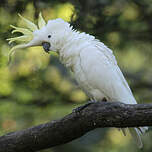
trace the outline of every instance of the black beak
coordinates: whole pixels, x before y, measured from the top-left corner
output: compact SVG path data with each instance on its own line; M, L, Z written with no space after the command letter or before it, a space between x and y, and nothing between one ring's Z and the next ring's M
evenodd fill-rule
M50 43L46 42L43 42L42 44L43 48L46 53L49 53L50 49L50 45L51 47Z

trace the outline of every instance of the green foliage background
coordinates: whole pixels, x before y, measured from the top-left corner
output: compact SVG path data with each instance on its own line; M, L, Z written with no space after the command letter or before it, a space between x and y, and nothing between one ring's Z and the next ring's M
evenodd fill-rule
M119 0L115 1L111 0L54 0L37 0L33 1L23 0L1 0L0 7L0 135L13 131L18 130L59 118L69 113L72 109L88 100L84 93L79 88L73 78L72 74L61 65L56 54L51 53L51 56L45 53L41 47L36 47L25 49L16 53L10 66L7 65L8 59L8 53L12 45L8 45L6 39L12 37L10 25L11 24L19 26L23 26L22 22L19 19L17 13L21 14L25 17L35 22L37 21L38 13L41 11L46 20L62 17L65 20L70 22L78 30L86 32L95 36L107 45L113 50L119 64L131 87L136 98L139 103L148 102L152 101L152 14L152 0ZM97 129L70 143L47 150L42 150L42 152L75 152L79 151L88 152L118 152L139 151L128 134L125 138L116 128L112 128L108 129ZM152 143L151 145L152 134L150 130L143 138L144 146L143 152L152 152Z

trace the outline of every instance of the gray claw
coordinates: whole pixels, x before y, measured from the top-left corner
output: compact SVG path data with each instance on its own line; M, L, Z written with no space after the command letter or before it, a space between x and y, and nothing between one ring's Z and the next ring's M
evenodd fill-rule
M97 101L92 100L90 101L89 101L85 104L76 108L73 109L72 112L79 113L84 109L90 105L91 104L95 103Z

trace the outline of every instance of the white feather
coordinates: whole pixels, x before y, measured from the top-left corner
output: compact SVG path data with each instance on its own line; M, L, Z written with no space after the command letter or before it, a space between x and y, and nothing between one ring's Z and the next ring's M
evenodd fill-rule
M44 42L49 42L51 47L49 49L57 52L62 63L73 72L77 81L81 87L90 98L99 101L105 98L109 101L117 101L122 102L128 104L135 104L137 103L128 84L123 75L120 69L117 64L115 57L112 51L102 43L95 39L95 37L85 33L81 33L72 29L69 24L61 19L49 20L45 27L45 22L40 14L40 19L39 23L40 29L37 29L35 25L22 17L24 21L29 25L32 30L34 29L33 35L33 39L23 47L28 47L33 46L40 45ZM140 148L142 147L141 136L141 132L142 134L149 128L145 127L140 127L138 128L129 128L130 133L135 139ZM124 129L123 129L124 136L126 133ZM24 46L20 46L16 48L20 48ZM48 35L52 37L50 39Z
M83 38L81 34L73 35L78 37L76 38L78 39L73 38L64 49L61 49L60 54L60 58L63 63L68 67L72 68L72 70L74 73L76 79L79 84L89 97L94 99L98 101L103 99L104 98L105 98L109 101L117 101L122 102L128 104L135 104L137 103L128 84L121 71L117 64L117 62L114 55L113 54L112 50L111 50L102 43L92 37L90 37L87 35L83 35L84 37ZM143 133L149 128L145 127L142 127L138 128L129 128L129 131L134 138L140 149L143 145L141 139L141 132ZM124 129L122 129L122 130L125 136L126 133ZM74 42L71 41L74 40Z

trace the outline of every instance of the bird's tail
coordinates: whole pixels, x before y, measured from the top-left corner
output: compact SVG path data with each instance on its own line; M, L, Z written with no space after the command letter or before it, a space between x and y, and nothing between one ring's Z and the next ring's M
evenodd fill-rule
M143 145L142 141L141 136L142 135L146 132L147 129L148 131L148 127L140 127L136 128L128 128L129 131L131 135L134 139L138 147L141 148L143 147ZM127 130L123 128L122 131L125 136L126 134L125 130Z

